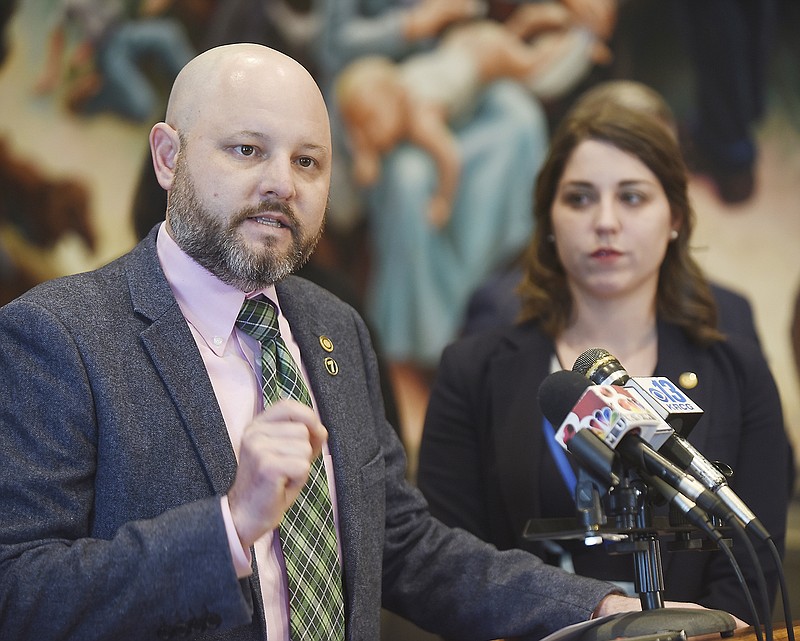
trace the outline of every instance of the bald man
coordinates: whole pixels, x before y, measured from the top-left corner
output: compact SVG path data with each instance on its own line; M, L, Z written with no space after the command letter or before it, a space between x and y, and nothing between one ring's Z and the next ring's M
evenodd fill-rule
M420 495L404 481L404 452L383 411L375 358L365 326L355 312L325 291L289 273L306 261L323 230L331 169L331 140L326 108L316 84L300 64L274 51L257 45L232 45L206 51L187 65L175 81L165 122L154 125L150 137L154 171L168 195L166 221L128 254L96 271L48 282L0 309L0 492L0 638L32 640L289 639L289 598L278 526L308 478L311 461L322 454L329 482L342 575L346 640L378 640L381 604L430 630L456 638L537 637L595 614L638 607L607 584L565 574L518 550L500 553L461 531L450 530L431 518ZM310 388L314 408L284 399L262 410L258 343L234 325L243 301L260 294L278 308L281 333Z

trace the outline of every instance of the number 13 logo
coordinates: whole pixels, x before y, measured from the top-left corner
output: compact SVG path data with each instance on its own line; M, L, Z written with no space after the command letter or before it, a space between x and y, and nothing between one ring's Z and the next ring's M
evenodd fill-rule
M688 399L669 379L662 378L652 380L652 387L648 390L651 395L658 400L665 403L673 402L676 403L686 403Z

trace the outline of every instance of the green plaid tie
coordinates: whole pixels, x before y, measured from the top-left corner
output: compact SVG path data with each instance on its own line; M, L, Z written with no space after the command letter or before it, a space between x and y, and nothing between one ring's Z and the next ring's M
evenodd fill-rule
M308 481L296 500L286 513L280 527L280 536L286 564L289 594L291 640L296 641L324 641L344 639L344 605L332 507L323 461L321 454L312 463ZM263 399L266 407L281 398L293 398L311 406L311 399L304 381L279 332L277 311L271 301L263 299L245 299L235 326L258 339L262 346L261 358Z

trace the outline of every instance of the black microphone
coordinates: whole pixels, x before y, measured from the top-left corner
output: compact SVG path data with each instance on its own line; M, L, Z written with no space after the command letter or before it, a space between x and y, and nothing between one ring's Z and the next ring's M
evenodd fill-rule
M677 424L686 432L691 429L702 414L701 410L665 377L635 378L631 377L617 359L603 348L592 348L582 353L574 362L573 371L583 375L597 385L625 385L626 389L634 392L661 418L670 425ZM725 475L684 438L674 431L661 443L651 443L659 453L681 469L690 473L721 500L744 526L762 540L770 539L770 534L753 513L728 485Z

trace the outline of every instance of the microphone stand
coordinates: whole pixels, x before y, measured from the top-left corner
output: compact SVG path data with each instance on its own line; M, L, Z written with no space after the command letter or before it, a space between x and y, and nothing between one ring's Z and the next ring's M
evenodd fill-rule
M577 523L573 519L571 531L556 532L546 528L546 523L558 523L563 527L565 519L532 519L527 523L523 538L530 541L557 538L583 538L585 545L594 545L609 540L609 554L633 554L635 588L639 595L642 611L625 613L609 616L608 621L582 632L581 641L610 641L621 638L630 638L653 634L671 633L691 636L718 633L723 637L732 637L736 626L733 617L724 611L692 608L666 608L663 600L664 578L661 556L660 532L685 532L686 528L656 527L652 513L649 488L639 479L632 479L626 468L611 488L605 487L608 499L608 515L614 518L613 526L608 525L598 490L598 477L585 472L583 467L579 467L575 494ZM683 549L689 550L706 549L686 544Z
M626 473L621 484L608 493L612 513L615 517L618 529L631 532L631 539L610 544L609 554L632 554L634 562L634 585L639 596L643 611L664 608L663 592L664 588L664 578L661 557L660 541L657 530L653 529L653 518L647 498L647 488L638 483L632 483Z

